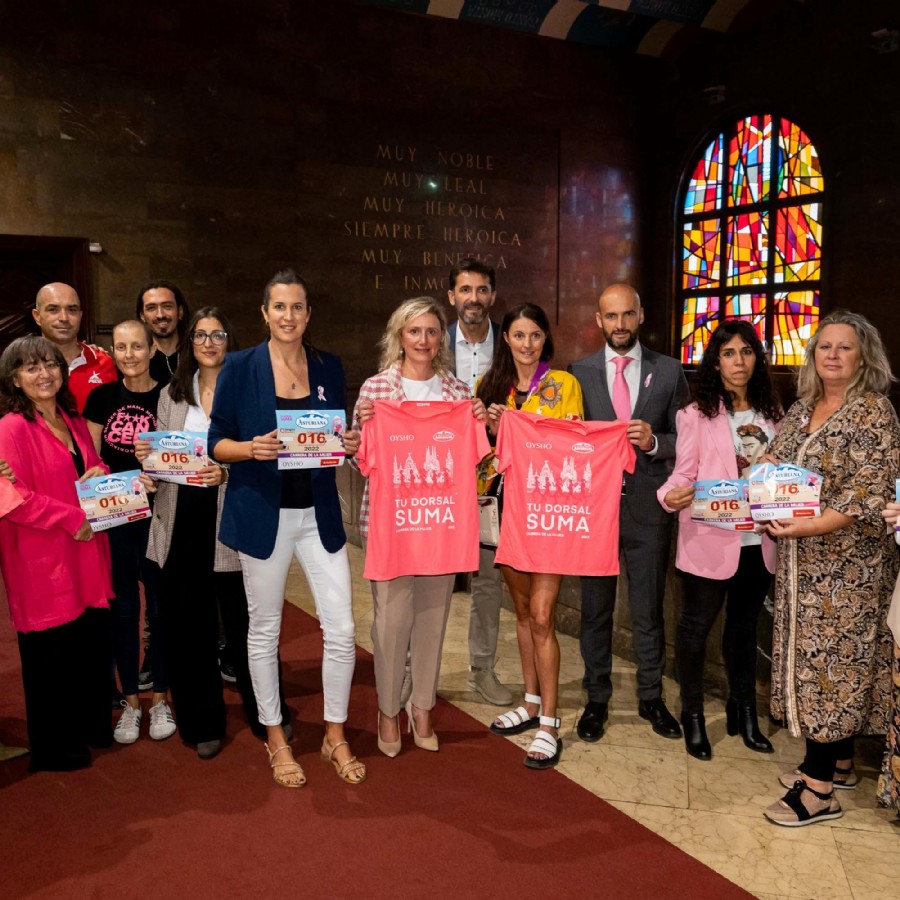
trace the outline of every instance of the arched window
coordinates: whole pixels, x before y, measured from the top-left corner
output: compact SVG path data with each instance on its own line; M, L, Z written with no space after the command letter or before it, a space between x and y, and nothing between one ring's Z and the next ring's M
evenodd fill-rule
M819 320L824 182L818 153L804 131L789 120L771 115L748 116L716 135L690 169L680 204L682 238L681 267L678 280L681 315L681 357L683 364L697 364L718 321L725 318L741 318L753 323L775 365L800 365L805 347Z

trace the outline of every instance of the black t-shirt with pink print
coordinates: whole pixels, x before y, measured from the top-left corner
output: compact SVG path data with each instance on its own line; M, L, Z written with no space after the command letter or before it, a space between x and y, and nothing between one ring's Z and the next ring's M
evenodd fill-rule
M134 454L134 444L139 434L156 430L158 401L163 385L158 383L148 392L133 392L128 390L122 381L96 387L88 397L83 414L85 419L102 426L100 456L113 473L141 468Z

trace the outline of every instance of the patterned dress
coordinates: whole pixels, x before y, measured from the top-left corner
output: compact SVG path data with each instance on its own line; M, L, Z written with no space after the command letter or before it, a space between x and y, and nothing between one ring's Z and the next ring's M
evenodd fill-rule
M898 563L896 547L880 515L886 498L893 496L900 467L900 423L887 397L873 392L846 403L812 434L805 430L813 410L799 401L790 408L771 450L775 457L823 474L822 504L854 519L849 526L825 535L779 541L774 616L771 707L773 716L786 722L792 735L828 743L859 734L885 734L890 706L892 638L885 621Z

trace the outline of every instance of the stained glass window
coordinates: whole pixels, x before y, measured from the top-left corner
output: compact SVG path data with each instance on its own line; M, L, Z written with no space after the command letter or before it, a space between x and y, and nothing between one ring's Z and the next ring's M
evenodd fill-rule
M824 181L818 153L804 130L785 118L767 114L747 116L714 136L690 168L681 206L682 239L679 290L681 310L681 359L684 364L697 364L717 323L725 318L741 318L753 324L776 365L798 365L819 318L822 258Z

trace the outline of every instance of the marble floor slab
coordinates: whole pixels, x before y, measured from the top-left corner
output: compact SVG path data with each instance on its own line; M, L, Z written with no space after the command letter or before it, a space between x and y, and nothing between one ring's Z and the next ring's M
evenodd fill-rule
M867 759L857 766L861 779L857 789L838 794L845 815L840 819L800 829L779 828L763 818L762 810L784 793L777 776L794 768L803 756L803 744L767 721L760 721L776 752L763 755L745 748L740 738L726 735L724 704L715 698L707 701L706 718L714 758L704 763L686 755L682 742L658 737L637 714L635 666L626 660L615 658L609 720L603 739L594 745L581 742L574 731L583 700L581 681L583 672L577 639L560 634L560 733L565 746L558 771L761 899L789 898L799 900L884 900L900 892L900 821L892 812L875 808L876 761ZM467 687L469 594L454 594L445 640L439 695L486 726L503 710L487 704ZM499 678L515 692L518 704L523 689L513 614L503 610L495 669ZM372 599L368 582L362 578L363 556L361 549L349 546L358 644L371 652ZM295 563L288 583L288 599L311 614L316 614L303 575ZM677 684L665 678L664 689L671 710L677 714ZM533 736L527 733L509 738L525 751Z

